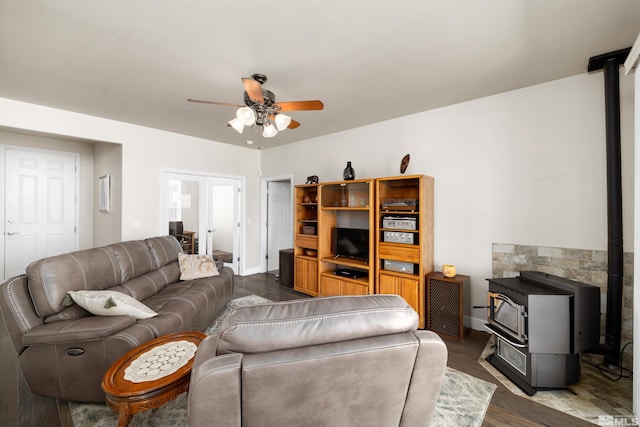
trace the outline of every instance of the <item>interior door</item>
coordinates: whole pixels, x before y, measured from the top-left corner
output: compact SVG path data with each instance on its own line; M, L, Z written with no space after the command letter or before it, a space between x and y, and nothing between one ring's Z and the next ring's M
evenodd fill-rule
M238 273L240 223L239 216L239 203L240 187L238 179L226 178L212 178L208 178L208 194L209 206L208 211L207 252L225 261L225 265L229 265L237 275Z
M43 151L7 148L5 152L5 215L4 238L4 277L8 278L25 272L26 266L31 262L42 258L72 251L77 249L76 229L77 224L76 213L76 155Z
M291 185L289 180L284 181L267 181L267 271L274 271L279 269L279 250L291 248L293 243L292 236L293 233L291 199Z

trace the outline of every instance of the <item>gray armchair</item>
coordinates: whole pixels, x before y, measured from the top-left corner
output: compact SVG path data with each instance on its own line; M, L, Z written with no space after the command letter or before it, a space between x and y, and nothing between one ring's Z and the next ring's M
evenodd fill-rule
M366 295L305 299L249 306L238 308L225 319L218 334L210 336L200 344L193 366L189 393L188 420L190 426L280 426L428 426L433 415L446 368L447 350L442 340L433 332L417 330L418 315L401 297L394 295Z

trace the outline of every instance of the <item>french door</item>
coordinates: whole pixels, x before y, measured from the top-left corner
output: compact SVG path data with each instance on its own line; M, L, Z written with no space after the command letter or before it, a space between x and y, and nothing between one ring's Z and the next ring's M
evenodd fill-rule
M180 172L163 172L163 177L165 197L164 222L167 226L172 221L181 221L185 231L195 231L197 240L196 253L216 254L224 260L226 265L230 266L236 274L241 274L241 249L240 245L242 229L240 217L241 213L243 180L240 178Z

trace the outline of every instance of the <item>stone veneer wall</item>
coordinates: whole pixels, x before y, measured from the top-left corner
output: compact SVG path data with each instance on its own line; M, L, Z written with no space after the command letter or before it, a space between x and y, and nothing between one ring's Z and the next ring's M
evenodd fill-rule
M494 243L492 249L492 277L497 278L515 277L522 271L539 271L597 286L601 289L601 342L604 342L606 317L607 281L607 251L601 250L588 250L498 243ZM624 253L622 327L621 342L622 346L633 340L633 252ZM628 368L632 368L632 344L626 348L621 363Z

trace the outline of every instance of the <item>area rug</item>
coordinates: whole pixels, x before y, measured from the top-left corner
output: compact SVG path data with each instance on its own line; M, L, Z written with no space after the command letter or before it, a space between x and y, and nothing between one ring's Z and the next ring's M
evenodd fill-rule
M632 380L628 378L622 378L617 381L611 381L603 376L597 369L589 363L589 355L582 355L580 382L570 385L567 389L539 391L532 397L526 394L497 369L484 359L494 352L494 337L491 337L488 342L478 362L510 391L517 395L597 425L614 425L614 420L618 420L619 425L632 425L623 423L634 419L632 406Z
M436 406L434 417L431 425L438 427L461 426L480 426L483 420L493 394L497 386L451 368L447 368L441 394ZM186 419L187 413L187 393L183 393L174 400L159 408L135 414L131 420L129 427L163 427L188 426ZM69 402L74 427L110 427L117 426L117 414L104 404L86 404ZM270 301L255 295L251 295L232 300L223 312L204 333L211 334L217 330L225 316L234 309L241 306L261 303Z

